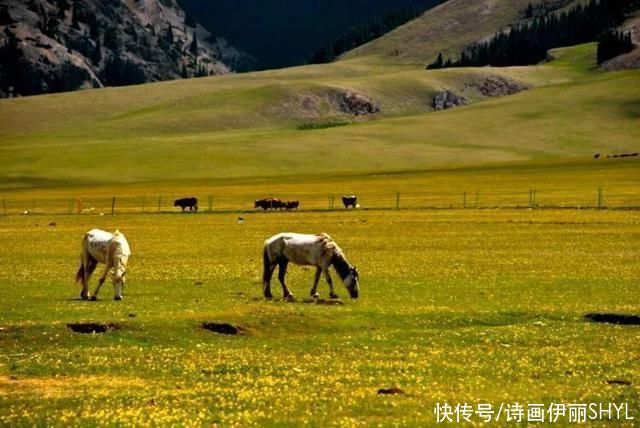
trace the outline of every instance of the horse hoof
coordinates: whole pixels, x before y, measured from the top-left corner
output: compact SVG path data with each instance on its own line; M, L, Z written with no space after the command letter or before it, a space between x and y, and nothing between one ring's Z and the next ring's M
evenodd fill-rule
M314 299L316 299L320 297L319 293L314 293L316 294L312 294L311 297Z
M89 296L88 298L88 295L81 295L81 299L84 300L88 300Z
M331 295L330 293L330 298L333 299L337 299L340 297L336 294L332 293Z
M273 298L274 297L270 294L268 295L264 295L264 298L267 300L272 300Z
M122 297L120 296L115 296L114 299L116 301L121 301L122 299Z
M91 296L90 300L93 301L97 301L97 296L95 295L93 296Z
M283 300L286 302L295 302L295 298L292 294L288 294L290 295L284 296Z

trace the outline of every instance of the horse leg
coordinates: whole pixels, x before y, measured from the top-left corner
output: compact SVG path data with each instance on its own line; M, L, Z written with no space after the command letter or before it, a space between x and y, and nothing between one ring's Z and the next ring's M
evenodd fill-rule
M264 269L263 282L263 294L266 299L272 299L273 297L270 286L271 279L276 266L276 264L272 263L265 263Z
M330 298L334 299L339 297L338 296L334 290L333 282L329 272L329 268L327 266L324 271L325 278L329 286L330 292Z
M83 254L82 259L83 270L82 277L82 281L83 289L81 293L81 297L83 300L87 300L90 298L89 289L89 284L90 278L95 269L97 265L97 261L89 254Z
M317 298L320 296L317 292L318 283L322 272L322 269L319 267L317 267L314 279L314 281L310 294L312 298Z
M285 300L292 300L293 296L292 294L286 285L285 281L285 277L287 268L289 262L286 258L282 258L279 262L279 270L278 279L282 286L283 290L283 296Z
M81 259L80 266L77 273L75 278L76 282L80 282L82 284L81 299L86 301L88 298L88 290L86 284L86 276L85 274L86 270L85 257L81 254Z
M92 301L96 301L98 296L99 291L102 286L104 283L108 274L108 273L112 266L112 264L108 262L105 266L104 273L100 276L98 285L97 286L91 299Z

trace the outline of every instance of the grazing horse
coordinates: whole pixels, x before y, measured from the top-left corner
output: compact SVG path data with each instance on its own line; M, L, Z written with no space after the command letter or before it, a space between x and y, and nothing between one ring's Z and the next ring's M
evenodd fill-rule
M85 300L89 299L96 300L100 289L104 282L109 271L113 268L114 300L122 300L122 289L125 283L125 278L127 263L131 253L129 245L125 237L117 229L113 234L99 229L93 229L86 233L82 242L81 261L80 267L76 275L76 283L80 282L83 287L81 294L81 298ZM88 287L90 278L99 263L105 264L105 269L99 280L99 283L92 297L90 296Z
M358 204L357 196L353 195L349 196L344 196L343 194L342 199L343 203L346 210L351 205L354 209L357 208Z
M285 204L285 209L287 210L298 209L300 204L299 201L287 201Z
M183 212L184 212L187 207L191 211L198 211L198 199L194 197L189 197L191 198L186 198L178 199L174 201L174 207L181 207Z
M291 262L298 265L306 265L317 266L313 285L310 293L313 298L319 297L317 290L318 283L322 272L329 286L331 298L337 298L329 271L330 266L334 267L352 298L359 298L359 275L357 269L349 264L342 251L329 235L323 233L314 235L310 234L282 233L273 236L265 241L263 253L264 266L263 281L263 291L265 298L271 299L272 295L270 287L270 281L276 266L280 266L278 278L282 286L284 298L288 300L293 300L293 296L285 283L285 277L288 263Z

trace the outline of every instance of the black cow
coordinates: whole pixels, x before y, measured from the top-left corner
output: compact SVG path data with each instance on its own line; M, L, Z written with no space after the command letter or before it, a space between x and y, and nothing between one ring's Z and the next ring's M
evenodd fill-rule
M280 208L282 208L284 205L282 201L276 198L265 198L263 199L255 200L254 204L254 208L261 208L264 210Z
M174 201L174 207L181 207L183 212L184 212L187 207L191 211L198 211L198 199L194 197L189 197L191 198L186 198L178 199Z
M358 201L357 196L353 195L349 196L344 196L343 194L342 199L345 209L349 208L349 206L353 207L354 209L358 206Z
M295 200L297 201L287 201L285 204L285 209L290 210L294 209L298 209L300 204L299 205L299 201Z

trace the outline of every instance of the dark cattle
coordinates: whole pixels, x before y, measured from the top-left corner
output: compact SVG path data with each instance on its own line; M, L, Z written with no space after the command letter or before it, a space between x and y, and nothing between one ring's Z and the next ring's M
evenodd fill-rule
M285 209L290 210L299 208L299 201L287 201L285 204Z
M179 199L174 201L174 207L181 207L183 212L187 207L191 211L197 211L198 209L198 202L197 198L193 197L189 197L191 198L185 198Z
M276 198L274 198L273 201L273 209L281 209L286 208L286 202Z
M272 208L272 203L273 199L271 198L267 198L263 199L255 200L254 204L254 208L261 208L265 210Z
M353 195L351 196L342 196L342 200L345 207L345 208L349 208L349 206L356 208L358 203L357 196Z
M255 201L254 206L254 208L262 208L263 210L274 209L278 209L283 208L285 204L279 199L275 198L263 198L265 199L260 199Z

